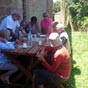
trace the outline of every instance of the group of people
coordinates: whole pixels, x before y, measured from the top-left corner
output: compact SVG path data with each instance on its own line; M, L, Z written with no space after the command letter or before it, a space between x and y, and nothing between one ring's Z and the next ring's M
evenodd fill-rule
M13 10L11 14L4 19L0 25L0 50L5 49L13 49L15 48L15 44L21 39L19 39L19 35L18 31L22 33L20 34L24 37L27 37L28 33L31 32L33 34L41 33L47 35L48 35L48 37L50 44L49 46L44 46L41 48L41 52L36 55L38 59L41 63L41 65L45 68L41 69L35 69L33 72L33 84L35 84L36 85L32 87L38 86L36 87L39 88L44 88L43 84L48 81L52 83L61 83L69 79L71 71L71 62L70 57L71 51L70 46L69 37L65 30L64 29L64 25L57 23L54 30L53 25L53 23L51 18L50 18L48 13L46 12L43 13L43 19L42 19L40 24L41 26L41 30L40 32L38 21L37 23L37 18L36 16L32 16L30 22L28 22L24 20L20 23L19 22L20 16L20 12L17 10ZM8 70L8 72L4 74L1 75L0 78L3 82L8 82L6 83L10 84L9 78L11 74L12 74L18 70L18 68L13 64L11 62L4 54L0 52L0 69L4 70ZM50 52L51 56L51 57L46 56L46 52ZM51 63L49 63L46 59L46 57L51 60Z

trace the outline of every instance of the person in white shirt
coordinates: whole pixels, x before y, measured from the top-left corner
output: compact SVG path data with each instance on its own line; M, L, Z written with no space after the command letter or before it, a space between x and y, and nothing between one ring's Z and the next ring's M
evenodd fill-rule
M69 37L67 33L64 29L64 25L62 24L57 24L56 26L56 30L59 34L62 41L62 44L66 47L69 52L70 55L71 53L71 49L70 44Z
M8 42L8 38L10 34L11 33L7 30L0 30L0 70L6 70L7 72L1 75L0 74L0 79L4 82L2 83L10 84L9 78L10 76L11 75L17 71L18 71L18 68L13 64L11 62L7 57L6 55L1 52L1 50L6 49L6 50L10 50L15 49L14 43L15 44L14 42Z
M15 33L16 29L20 28L20 24L18 20L20 19L20 14L19 10L15 9L14 9L11 14L12 15L9 15L3 19L0 25L0 30L4 29L8 29L10 32L10 34L14 40L17 39L17 34Z

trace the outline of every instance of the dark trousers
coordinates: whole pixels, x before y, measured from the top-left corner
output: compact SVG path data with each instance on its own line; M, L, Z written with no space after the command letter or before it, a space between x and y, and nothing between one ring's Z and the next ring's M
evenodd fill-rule
M35 85L37 85L46 84L47 82L55 84L53 83L57 84L55 83L59 84L57 83L62 83L66 81L66 79L63 79L57 76L56 74L44 69L37 69L34 71L35 77Z

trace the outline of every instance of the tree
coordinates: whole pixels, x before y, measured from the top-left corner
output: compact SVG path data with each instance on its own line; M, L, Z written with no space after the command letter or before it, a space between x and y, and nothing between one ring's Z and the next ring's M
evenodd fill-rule
M88 2L87 4L88 1L86 0L60 0L60 9L62 16L63 23L68 25L69 23L72 30L73 29L77 31L79 31L81 29L83 32L84 30L88 31L88 25L87 27L88 23Z
M81 30L79 29L83 30L87 30L88 20L88 5L87 0L73 0L73 3L69 6L69 10L71 15L73 19L74 24L76 24L78 29Z
M53 11L56 12L60 11L60 3L61 2L57 1L53 4Z

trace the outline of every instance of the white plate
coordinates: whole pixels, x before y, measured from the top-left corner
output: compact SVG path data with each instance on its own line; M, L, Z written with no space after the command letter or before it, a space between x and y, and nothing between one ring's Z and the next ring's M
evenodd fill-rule
M46 37L46 35L40 35L40 37Z

